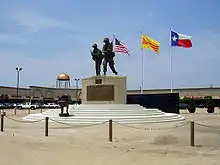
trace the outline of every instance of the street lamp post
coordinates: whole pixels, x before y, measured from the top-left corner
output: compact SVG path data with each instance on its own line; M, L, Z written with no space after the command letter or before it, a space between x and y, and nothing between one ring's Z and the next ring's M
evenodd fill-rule
M20 75L20 71L22 71L22 68L18 67L16 67L17 75L17 92L16 97L17 99L16 108L18 103L19 89L19 83Z
M78 97L77 98L78 95L78 83L80 79L78 78L73 79L76 81L76 100Z

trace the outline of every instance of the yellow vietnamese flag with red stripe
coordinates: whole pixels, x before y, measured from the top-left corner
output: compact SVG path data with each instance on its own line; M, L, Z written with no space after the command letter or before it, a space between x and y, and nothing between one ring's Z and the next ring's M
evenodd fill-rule
M142 48L145 49L150 49L154 51L158 54L159 54L159 50L160 42L157 41L152 39L153 38L151 38L147 36L142 34Z

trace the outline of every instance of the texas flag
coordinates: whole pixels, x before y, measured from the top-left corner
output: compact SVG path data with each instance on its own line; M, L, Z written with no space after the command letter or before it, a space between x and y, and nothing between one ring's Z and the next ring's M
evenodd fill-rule
M191 36L184 35L173 31L171 31L171 46L177 46L186 48L190 48L192 47Z

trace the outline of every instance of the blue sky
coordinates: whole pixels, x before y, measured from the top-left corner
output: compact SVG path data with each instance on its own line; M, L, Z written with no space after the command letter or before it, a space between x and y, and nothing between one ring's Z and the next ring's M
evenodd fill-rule
M159 56L152 51L148 50L144 51L144 89L166 88L170 88L170 69L169 46L169 29L171 28L180 33L192 36L193 47L191 49L177 48L172 48L173 62L173 72L174 88L193 87L209 87L211 83L214 86L220 86L220 81L218 65L220 58L219 50L220 26L219 9L220 1L216 0L203 0L197 1L187 0L179 2L175 0L138 0L134 1L118 0L105 1L97 0L90 1L86 0L40 0L36 1L20 0L15 1L9 0L0 0L0 47L1 67L0 71L1 77L0 85L5 86L16 86L16 72L15 68L19 66L23 68L21 73L20 86L27 87L30 85L49 86L51 87L55 85L56 76L60 73L65 72L69 74L72 79L71 83L74 88L74 78L81 78L93 75L95 74L94 65L89 53L92 44L96 42L101 48L103 38L106 37L112 38L114 33L119 40L125 43L130 50L130 57L120 53L116 53L116 67L120 75L127 75L127 87L130 89L139 89L141 84L141 58L140 31L161 43ZM107 74L112 75L110 69Z

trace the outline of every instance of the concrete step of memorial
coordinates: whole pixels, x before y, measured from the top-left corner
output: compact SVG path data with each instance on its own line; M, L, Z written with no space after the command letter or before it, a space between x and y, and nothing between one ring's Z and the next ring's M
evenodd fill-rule
M87 107L91 108L100 109L100 108L105 109L114 108L112 109L117 108L115 109L120 108L126 109L133 108L143 108L145 107L135 104L81 104L79 105L69 105L70 107L74 107L80 109L89 108Z
M57 119L57 117L51 117L49 118L53 120L49 120L49 122L59 122L75 124L94 124L98 123L107 122L111 119L114 121L112 122L127 123L135 124L144 123L151 123L166 122L179 121L184 120L184 118L180 116L176 116L174 117L170 117L164 118L166 117L160 118L129 118L131 119L125 118L90 118L91 119L85 118L73 118L69 117L65 118L64 117ZM33 118L29 117L24 120L34 121L42 119L42 116L33 116Z
M147 109L143 107L138 105L134 105L126 104L125 105L115 104L111 105L105 104L98 105L94 104L87 104L81 105L70 105L69 108L69 114L73 116L65 117L59 117L60 109L51 109L42 113L34 114L30 114L24 117L23 119L25 120L34 121L38 120L45 119L46 116L53 120L48 120L51 122L54 120L60 122L78 124L100 123L103 122L107 121L111 119L117 122L126 123L139 123L158 122L179 121L184 119L181 115L177 114L167 113L165 113L157 109ZM64 112L65 114L65 109Z
M55 115L51 115L35 114L31 114L27 116L25 116L25 119L32 120L38 120L46 118L44 117L49 117L51 119L59 121L90 121L88 122L97 121L106 121L111 119L114 120L118 121L123 120L146 120L153 119L155 120L160 119L167 120L171 118L173 119L177 119L181 117L180 115L176 114L157 115L151 116L78 116L60 117L59 118Z
M79 117L79 116L82 117L88 117L86 116L90 117L90 116L94 117L98 117L113 116L111 117L120 116L128 117L131 116L143 116L147 117L161 115L161 113L144 114L136 113L138 114L96 114L92 113L88 114L89 113L83 114L68 113L72 116ZM53 115L56 116L60 114L44 114L42 115L49 116Z
M127 112L121 111L89 111L85 110L83 111L69 111L69 114L77 116L85 115L89 116L92 115L104 116L109 115L117 115L115 116L120 115L151 115L164 114L164 112L158 111L137 111L139 110L133 111L125 111ZM43 112L44 115L55 114L57 115L61 112L59 111L52 111L51 110Z

